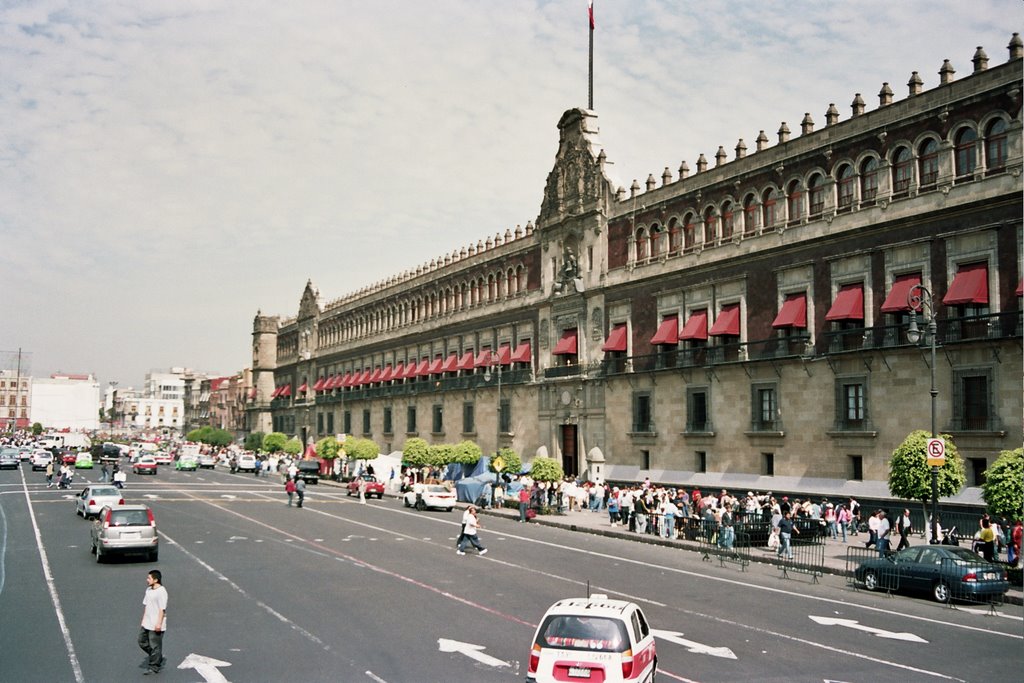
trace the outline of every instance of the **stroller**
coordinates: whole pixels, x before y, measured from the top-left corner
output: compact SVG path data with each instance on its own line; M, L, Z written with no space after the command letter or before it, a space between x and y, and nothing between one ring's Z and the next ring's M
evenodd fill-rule
M944 532L940 545L957 546L959 545L959 540L956 534L956 527L954 526Z

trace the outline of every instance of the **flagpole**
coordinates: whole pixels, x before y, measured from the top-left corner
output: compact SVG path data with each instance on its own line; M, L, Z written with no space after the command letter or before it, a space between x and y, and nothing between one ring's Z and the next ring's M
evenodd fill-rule
M588 110L594 110L593 97L593 64L594 42L594 28L593 5L593 0L590 0L588 16L589 28L589 59L588 82Z

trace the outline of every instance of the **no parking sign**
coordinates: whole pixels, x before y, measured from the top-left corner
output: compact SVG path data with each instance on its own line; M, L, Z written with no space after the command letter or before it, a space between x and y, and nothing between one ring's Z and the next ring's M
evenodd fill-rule
M937 437L927 439L927 464L930 466L937 466L942 467L945 463L945 446L944 439Z

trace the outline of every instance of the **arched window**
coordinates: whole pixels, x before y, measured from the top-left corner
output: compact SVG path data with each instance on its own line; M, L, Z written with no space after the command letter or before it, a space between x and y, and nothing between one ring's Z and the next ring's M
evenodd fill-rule
M825 187L822 175L817 173L812 175L808 183L809 205L809 215L814 216L820 216L824 210L825 192Z
M938 154L939 148L938 143L934 138L930 138L922 143L918 151L918 161L919 183L919 187L934 187L937 181L938 173Z
M908 193L911 185L913 170L913 160L909 149L904 146L900 146L893 155L893 194L898 195Z
M764 230L774 230L778 219L778 215L776 193L774 189L770 188L765 190L762 196L762 225Z
M517 288L517 292L525 292L527 288L527 270L521 265L516 266Z
M746 196L743 202L743 218L744 222L743 229L745 235L751 235L755 234L757 227L757 223L758 207L756 197L752 192Z
M723 203L721 210L721 234L723 240L731 239L734 231L734 221L733 204L730 200Z
M492 301L496 300L497 292L495 279L493 274L488 276L487 284L488 290L488 295L487 300Z
M656 258L664 252L663 237L663 232L659 224L655 223L650 227L650 253L652 258Z
M704 241L705 245L711 245L715 243L717 231L717 223L714 207L708 207L704 213Z
M1007 155L1007 129L1006 122L1002 119L996 119L988 125L986 132L985 147L985 157L986 169L988 173L1001 172L1005 170Z
M635 236L636 258L637 261L643 261L647 259L648 253L647 249L648 245L647 235L645 229L642 227L636 230Z
M694 215L692 212L686 214L683 220L684 248L687 252L693 248L695 241L695 234Z
M837 174L838 186L838 194L837 201L839 211L851 210L855 196L856 178L851 164L843 164L839 169Z
M876 200L878 189L878 160L874 157L869 157L862 162L860 166L860 197L862 203L873 204Z
M799 223L803 217L803 186L800 180L794 180L789 185L787 189L787 198L788 220L789 224Z
M668 250L670 254L678 254L680 247L680 243L681 231L678 219L674 217L669 221L668 228Z
M514 269L510 267L506 272L506 288L507 296L511 297L517 294L517 281L515 277Z
M977 167L977 134L973 128L967 127L963 127L957 134L955 140L955 173L957 178L964 178L973 175Z

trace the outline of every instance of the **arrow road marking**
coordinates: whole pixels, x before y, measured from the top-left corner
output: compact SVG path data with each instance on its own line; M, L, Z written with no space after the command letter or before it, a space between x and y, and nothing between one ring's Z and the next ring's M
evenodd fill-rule
M217 668L231 666L229 662L222 661L209 657L191 653L176 667L179 669L185 669L194 668L203 678L206 683L229 683L225 676Z
M813 616L809 615L809 618L819 624L827 626L841 626L870 633L882 638L900 640L919 643L928 643L928 641L908 632L893 632L861 625L855 620Z
M151 499L158 499L159 497L158 495L152 494L145 494L144 498L145 497Z
M439 638L438 643L440 652L454 652L462 654L483 664L494 667L504 667L509 666L509 663L486 654L482 652L484 646L476 645L443 638Z
M236 495L225 494L221 494L221 498L229 499L231 500L236 499Z
M715 647L682 638L682 632L667 631L651 629L652 635L656 638L669 641L686 647L689 652L693 653L702 654L729 659L737 659L736 655L727 647Z

